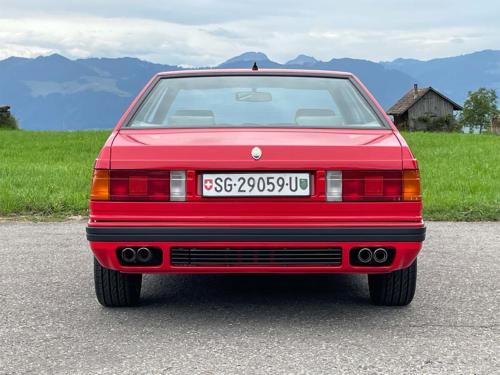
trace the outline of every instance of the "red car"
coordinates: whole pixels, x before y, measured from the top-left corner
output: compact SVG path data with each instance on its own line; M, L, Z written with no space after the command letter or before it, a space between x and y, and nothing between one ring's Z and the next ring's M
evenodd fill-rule
M416 287L417 257L425 237L418 165L408 146L378 103L357 78L348 73L326 71L249 69L245 70L203 70L160 73L149 82L120 120L96 160L92 186L87 237L95 257L95 287L98 301L105 306L128 306L138 303L143 273L367 273L371 302L380 305L406 305L412 301Z

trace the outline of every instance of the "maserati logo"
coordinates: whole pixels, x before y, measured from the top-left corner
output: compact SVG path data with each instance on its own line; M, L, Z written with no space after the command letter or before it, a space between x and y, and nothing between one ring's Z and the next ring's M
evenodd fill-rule
M251 151L251 157L252 155L253 159L258 160L261 158L262 154L262 152L260 148L258 147L254 147Z

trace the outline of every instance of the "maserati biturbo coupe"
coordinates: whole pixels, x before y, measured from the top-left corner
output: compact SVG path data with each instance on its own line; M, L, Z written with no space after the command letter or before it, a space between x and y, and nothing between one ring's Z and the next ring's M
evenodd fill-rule
M202 70L159 73L149 82L120 120L96 160L92 184L87 238L95 257L94 273L97 299L104 306L130 306L139 302L143 274L154 273L348 273L367 274L371 301L376 305L398 306L410 304L416 289L417 256L425 236L418 165L407 144L374 98L357 78L349 73L325 71L248 69L244 70Z

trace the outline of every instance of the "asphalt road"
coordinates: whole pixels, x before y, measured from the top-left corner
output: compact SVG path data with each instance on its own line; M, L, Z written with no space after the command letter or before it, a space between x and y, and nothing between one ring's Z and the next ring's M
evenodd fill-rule
M146 276L141 307L126 309L106 309L97 304L93 291L92 258L84 237L84 223L24 223L0 222L0 373L208 373L264 373L414 373L491 374L499 371L500 337L500 223L429 223L427 241L420 257L417 294L412 304L406 308L373 307L369 304L366 277L339 275L299 275L295 276L257 275Z

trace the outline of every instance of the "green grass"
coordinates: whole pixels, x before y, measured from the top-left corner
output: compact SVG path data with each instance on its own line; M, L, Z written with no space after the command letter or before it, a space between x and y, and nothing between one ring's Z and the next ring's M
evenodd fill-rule
M110 132L105 131L56 132L0 131L0 216L26 216L30 218L62 218L74 215L87 215L88 196L93 161ZM404 135L419 160L423 182L424 196L424 215L426 219L439 220L464 220L469 221L492 220L500 220L500 136L433 133L406 133Z
M108 136L109 132L98 131L58 132L6 131L0 131L0 216L18 215L64 217L74 215L83 215L87 213L89 189L93 163L100 149Z
M424 217L430 220L483 221L492 220L496 221L500 220L500 136L490 135L474 135L454 133L405 133L404 136L418 160L421 173L423 189Z

